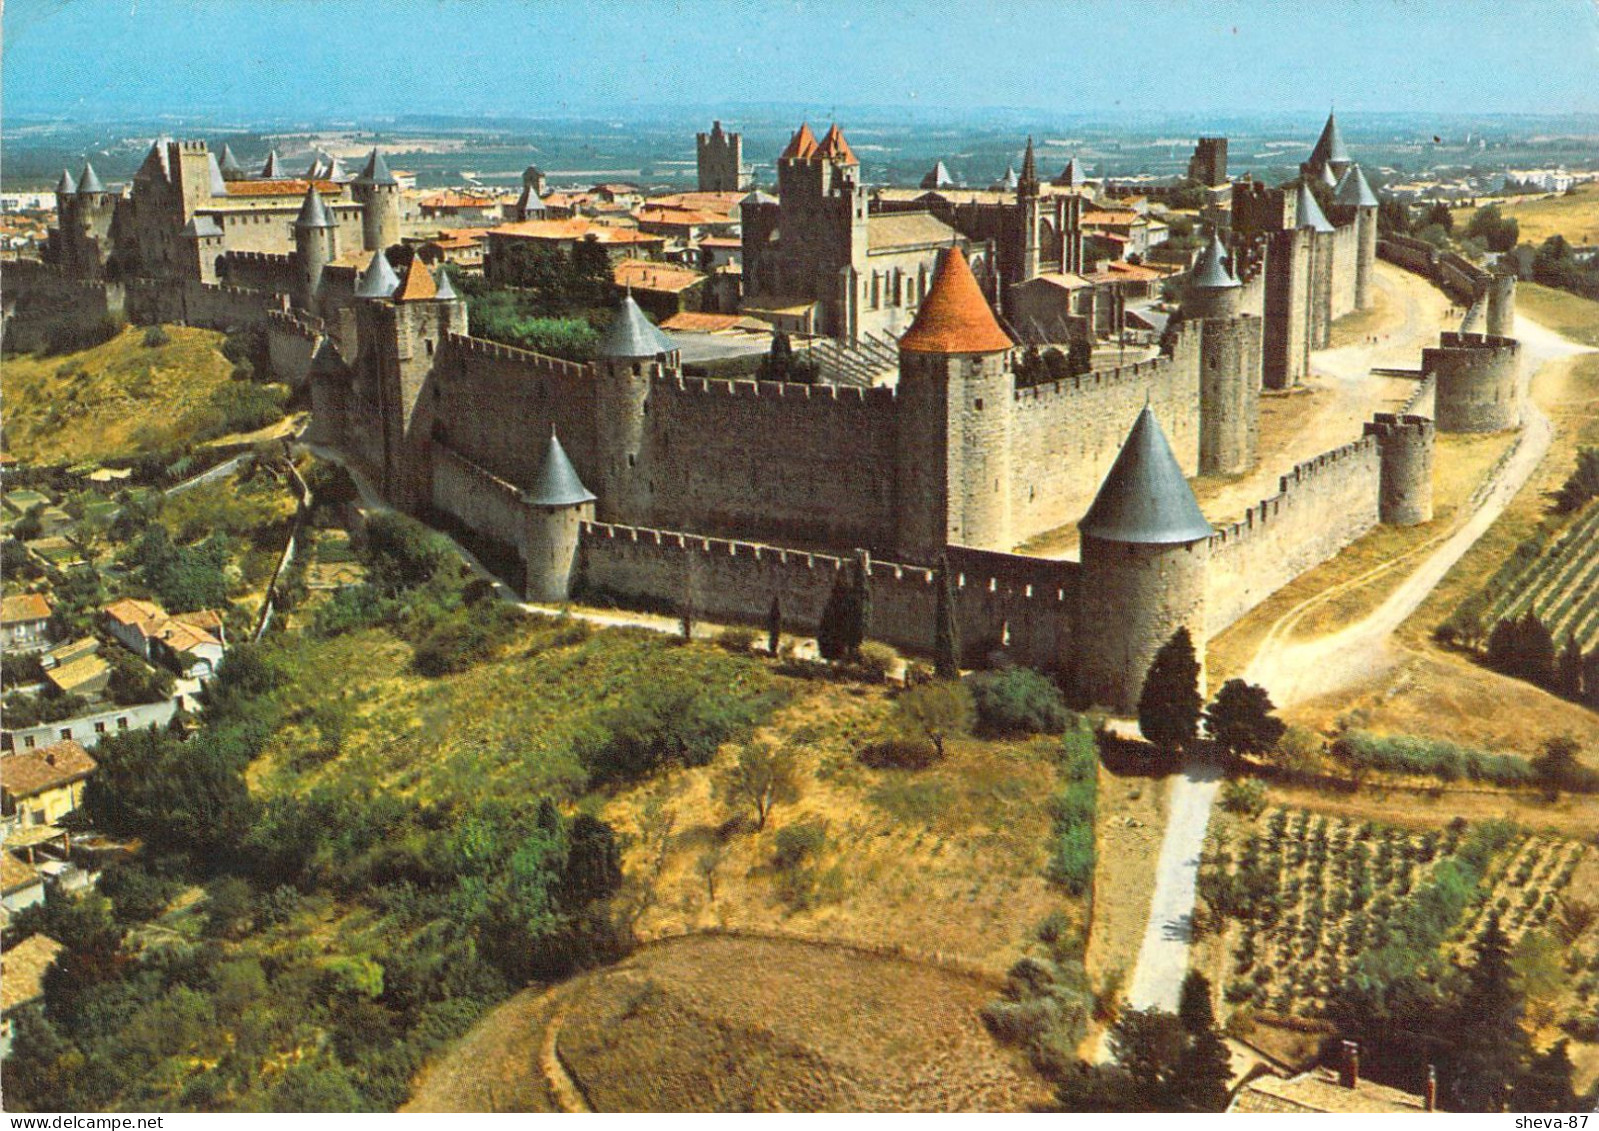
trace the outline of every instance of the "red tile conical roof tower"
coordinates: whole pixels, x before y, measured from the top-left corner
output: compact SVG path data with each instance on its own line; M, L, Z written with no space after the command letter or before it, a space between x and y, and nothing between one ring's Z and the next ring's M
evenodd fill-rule
M960 354L996 352L1013 348L1014 342L999 325L961 250L953 246L942 257L930 288L919 309L914 321L899 342L901 352Z

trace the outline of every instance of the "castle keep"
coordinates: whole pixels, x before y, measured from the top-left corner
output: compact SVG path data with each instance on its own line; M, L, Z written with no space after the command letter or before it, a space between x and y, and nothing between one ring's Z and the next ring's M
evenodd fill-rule
M624 298L593 362L576 364L471 337L464 301L417 257L398 273L383 252L397 234L399 189L376 151L353 180L321 167L300 181L230 181L202 144L158 143L126 198L106 194L91 170L60 185L63 211L52 264L25 268L23 287L54 301L121 303L143 315L219 326L264 323L279 372L310 384L316 435L342 450L398 506L466 530L520 564L523 589L539 601L609 595L697 609L709 618L760 621L776 595L794 628L814 626L838 571L859 560L873 579L875 636L912 650L931 646L939 562L949 563L968 663L998 651L1074 681L1085 696L1120 710L1133 707L1153 653L1182 625L1202 644L1273 592L1381 522L1408 524L1431 519L1432 420L1382 414L1357 438L1281 475L1277 492L1222 527L1203 516L1186 479L1199 473L1238 474L1257 466L1260 392L1297 382L1338 315L1371 303L1373 257L1412 254L1376 243L1376 198L1329 123L1305 173L1333 183L1331 219L1307 186L1236 185L1231 230L1214 231L1183 285L1181 306L1151 359L1019 386L1015 335L1003 317L1007 290L1080 258L1080 196L1044 191L1029 148L1012 200L921 210L871 209L855 156L836 125L820 141L802 126L778 161L779 197L753 192L742 204L745 283L778 299L804 300L839 337L882 335L897 351L897 379L866 386L691 378L672 339ZM1437 429L1486 430L1518 422L1517 343L1502 335L1447 335L1423 360L1436 385ZM1513 326L1513 290L1435 261L1428 266L1473 288L1498 329ZM1026 557L1016 547L1076 522L1081 534L1080 561ZM738 140L714 130L701 138L702 175L721 177ZM248 194L240 184L293 186ZM120 282L102 278L115 258Z

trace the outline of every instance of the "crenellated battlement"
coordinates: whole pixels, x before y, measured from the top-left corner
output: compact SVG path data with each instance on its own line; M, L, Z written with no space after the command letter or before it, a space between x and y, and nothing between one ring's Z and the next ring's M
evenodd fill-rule
M1518 339L1480 333L1447 331L1441 331L1439 349L1473 349L1515 352L1519 350L1520 344Z
M510 482L494 474L443 443L435 443L433 450L435 460L454 465L455 469L469 477L477 484L505 497L506 501L522 502L526 493Z
M1164 355L1143 361L1101 370L1093 370L1077 376L1016 389L1014 395L1019 407L1037 406L1060 397L1095 392L1122 384L1151 380L1165 373L1174 363L1171 357Z
M573 378L592 376L592 367L520 348L456 333L449 333L444 336L445 343L465 356L530 365L531 376L551 376Z
M296 313L274 310L267 313L267 322L269 327L275 330L313 341L321 337L324 331L324 326L320 319L312 319Z
M815 384L722 379L663 375L656 380L680 393L737 398L761 398L779 400L824 400L837 402L891 405L896 397L896 389L889 387L868 388L820 383Z
M218 261L226 261L230 263L250 264L268 266L275 268L292 268L297 260L293 253L279 253L235 250L223 252Z
M1428 417L1410 414L1378 413L1364 425L1364 434L1382 439L1407 437L1416 442L1427 442L1434 436L1436 429L1434 421Z
M1255 504L1237 521L1217 526L1210 540L1213 554L1223 553L1233 544L1256 536L1294 502L1296 494L1316 483L1348 472L1363 473L1372 469L1372 464L1362 469L1359 461L1369 460L1378 453L1377 436L1368 433L1360 439L1331 450L1299 464L1279 478L1279 493ZM1375 478L1372 484L1374 494L1376 485Z

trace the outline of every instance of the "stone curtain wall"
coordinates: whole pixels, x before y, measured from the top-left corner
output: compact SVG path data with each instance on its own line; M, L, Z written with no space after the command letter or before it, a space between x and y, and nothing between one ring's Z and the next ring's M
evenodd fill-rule
M433 444L432 506L445 511L472 530L513 547L525 558L524 532L528 511L517 488L442 444Z
M274 375L296 388L303 387L308 379L310 363L322 335L316 326L289 313L272 312L267 315L266 324L268 351Z
M111 315L122 315L126 301L124 289L120 284L76 278L54 266L31 258L5 262L0 269L0 287L8 298L17 300L19 313L29 316L47 316L69 311L79 318L88 321Z
M583 526L579 568L582 586L590 593L623 593L676 608L689 599L700 614L711 619L764 624L773 595L780 597L786 631L813 634L838 571L848 563L844 557L652 529L592 523ZM1069 654L1077 583L1076 563L1054 562L952 547L949 554L965 661L974 665L1006 640L1015 662L1055 671ZM872 560L870 567L873 607L872 637L912 652L927 654L933 642L937 579L931 569Z
M1180 338L1173 355L1114 369L1095 371L1073 379L1016 390L1012 438L1012 532L1016 544L1079 520L1090 506L1147 397L1186 476L1198 474L1200 437L1198 327Z
M592 373L584 366L462 335L447 335L444 350L432 373L439 400L435 415L441 424L444 441L456 452L494 475L520 485L534 482L552 425L583 481L592 488L597 479L597 454L595 450L595 385Z
M896 397L893 390L667 377L653 381L647 407L647 495L653 523L665 528L745 535L785 542L888 549L895 544Z
M1297 576L1327 560L1377 525L1380 482L1380 455L1376 437L1369 435L1300 464L1280 479L1279 493L1254 505L1240 521L1220 527L1212 538L1207 603L1208 636L1221 631Z

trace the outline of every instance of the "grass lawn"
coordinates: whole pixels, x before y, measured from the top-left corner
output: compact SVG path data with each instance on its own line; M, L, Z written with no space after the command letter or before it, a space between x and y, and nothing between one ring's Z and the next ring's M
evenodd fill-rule
M109 342L78 353L52 356L17 356L5 360L7 391L6 434L10 451L25 463L76 463L164 448L187 439L210 409L211 394L229 382L232 365L218 350L224 335L211 331L174 326L167 328L168 344L152 347L144 346L144 328L129 327Z
M1572 193L1533 198L1499 205L1502 216L1515 218L1519 226L1519 242L1538 245L1558 233L1574 244L1587 245L1599 243L1599 183L1586 183L1576 187ZM1455 232L1463 232L1478 208L1470 207L1454 211ZM1495 203L1490 197L1482 206Z

